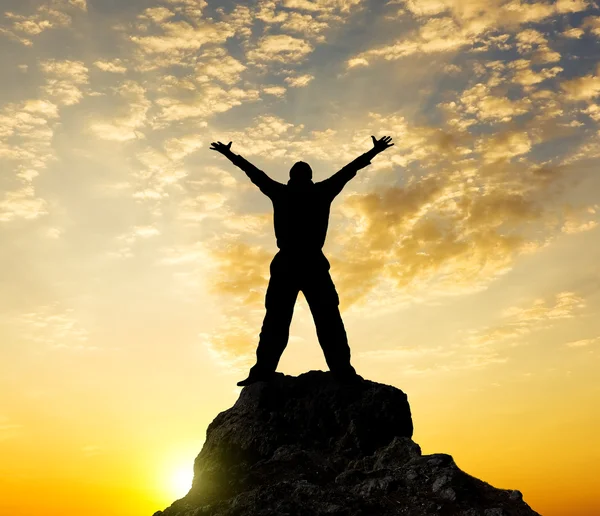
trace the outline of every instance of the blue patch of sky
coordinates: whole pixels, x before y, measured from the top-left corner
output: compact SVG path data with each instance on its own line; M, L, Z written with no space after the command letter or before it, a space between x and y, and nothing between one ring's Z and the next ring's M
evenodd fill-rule
M2 2L1 9L3 13L9 12L17 14L21 14L26 15L34 11L34 10L45 2L38 0L3 0Z
M166 2L159 2L156 0L129 0L125 1L121 0L87 0L88 12L93 13L98 13L109 16L116 22L121 21L115 15L121 16L122 15L138 14L148 7L154 7L164 5Z
M564 79L570 79L588 74L594 74L600 59L600 40L596 37L587 33L579 40L572 40L561 49L562 58L560 64L563 69L560 76Z
M2 71L2 79L0 82L0 104L2 105L13 102L18 102L24 99L31 98L37 98L40 81L40 75L37 69L37 62L32 53L31 49L25 48L18 42L2 39L1 43L3 50L0 54L0 68ZM27 70L20 69L18 65L27 65Z
M587 132L581 127L577 127L570 130L566 128L555 138L543 142L536 145L532 151L537 162L550 162L557 163L563 158L572 153L588 138Z

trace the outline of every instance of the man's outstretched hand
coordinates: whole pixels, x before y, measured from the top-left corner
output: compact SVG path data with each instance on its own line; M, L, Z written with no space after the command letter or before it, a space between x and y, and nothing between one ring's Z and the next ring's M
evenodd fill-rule
M219 141L217 142L212 142L211 145L210 149L213 150L217 151L224 155L231 153L231 147L232 143L231 141L226 145Z
M373 141L373 147L377 152L381 152L394 145L393 143L390 143L392 139L390 136L384 136L380 139L378 140L374 137L376 136L371 136L371 137Z

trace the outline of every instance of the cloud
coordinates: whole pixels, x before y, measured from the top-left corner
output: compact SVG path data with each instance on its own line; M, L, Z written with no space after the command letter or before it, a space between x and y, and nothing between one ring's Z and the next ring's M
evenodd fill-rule
M584 18L583 22L581 26L582 28L590 31L594 35L600 37L600 16L589 16Z
M34 37L48 30L64 28L71 26L73 21L73 15L80 11L86 11L87 7L86 0L50 0L42 5L38 6L34 12L30 14L20 14L10 11L5 12L3 23L4 27L0 26L0 33L27 46L32 46Z
M123 114L119 113L111 119L107 119L103 121L94 121L89 126L90 131L98 137L102 139L122 142L145 137L141 131L147 122L146 115L151 105L150 101L146 99L146 91L141 85L136 82L131 80L127 80L114 90L118 99L122 106L120 110Z
M109 257L123 259L132 258L134 255L134 247L138 242L150 239L161 234L161 231L156 227L152 225L148 225L144 226L134 226L131 230L116 237L116 240L120 245L117 250L111 251L106 255Z
M197 135L189 135L176 138L170 138L165 141L164 145L165 151L171 159L177 161L182 159L192 153L203 147L203 143Z
M584 29L578 28L572 28L574 27L567 29L562 32L561 35L568 38L576 39L580 39L585 33Z
M571 341L565 344L568 347L574 348L589 347L589 346L597 344L600 340L600 336L598 337L597 337L586 339L579 340L575 341Z
M289 32L301 34L307 38L314 38L317 42L321 43L325 41L325 37L322 33L329 28L329 24L324 21L319 21L309 14L304 14L296 12L290 12L285 21L281 25L282 29Z
M164 247L161 250L162 258L158 259L158 264L162 265L173 266L184 264L201 263L210 262L209 254L202 242L196 242L192 244Z
M479 149L483 156L486 163L491 163L501 160L509 160L515 157L526 154L531 150L532 144L530 136L527 132L521 131L506 131L508 132L499 133L489 138L482 139L479 145Z
M135 171L131 176L132 181L124 184L134 190L132 195L136 200L153 202L156 209L160 209L156 202L169 197L169 192L176 191L181 193L182 187L179 182L188 176L189 171L185 163L186 158L204 146L204 142L198 134L183 134L176 137L166 137L161 143L159 139L155 144L137 145L131 159ZM202 169L205 176L213 176L214 172L210 166Z
M597 122L600 122L600 105L591 103L582 111L587 115L593 120Z
M260 0L257 4L257 6L255 14L256 18L267 24L281 23L288 19L290 12L281 10L277 11L277 7L280 7L275 0Z
M211 254L218 265L218 272L212 279L212 288L214 292L232 296L243 304L251 306L260 303L264 297L264 293L268 279L269 264L272 259L272 255L260 246L253 246L240 242L212 248Z
M272 259L272 254L264 250L262 246L252 245L238 241L223 245L219 242L214 242L209 251L213 269L210 279L209 287L212 292L224 297L223 318L212 333L200 335L203 344L219 363L226 364L230 367L244 367L251 362L255 351L261 321L264 316L263 302L268 281L269 264Z
M581 233L582 232L589 231L598 227L598 223L597 216L600 206L596 204L597 205L589 206L584 211L585 215L571 208L565 210L565 215L562 227L562 232L569 234Z
M546 80L554 77L563 71L563 67L555 66L547 68L543 68L538 71L534 71L531 67L532 63L530 60L523 59L519 59L509 63L509 67L514 71L513 79L515 83L519 84L525 87L536 85Z
M111 61L105 60L98 60L94 62L94 66L95 66L101 70L106 72L123 74L127 72L127 68L123 65L121 59L116 59Z
M47 214L47 204L45 200L36 196L33 186L25 186L23 188L5 193L3 198L0 199L0 222L5 222L20 218L28 220L35 219L43 215Z
M227 214L222 209L227 199L225 195L219 192L206 192L184 199L179 206L179 219L188 223L197 223L212 217L224 218ZM228 226L226 219L222 222Z
M127 242L128 243L132 243L139 239L147 239L156 236L160 234L160 230L154 226L151 225L147 226L135 226L131 232L126 234L119 238Z
M63 232L64 231L59 228L53 227L51 227L46 230L45 234L48 238L53 239L59 239Z
M347 66L348 68L352 68L360 66L367 66L369 65L369 61L364 57L355 57L357 58L352 58L347 61Z
M218 49L207 54L208 58L199 62L195 69L196 75L196 80L200 83L209 83L216 80L228 85L232 85L240 81L240 75L247 67L239 61L231 56L223 49Z
M468 34L462 33L452 17L430 19L424 22L418 30L412 34L412 37L398 40L391 44L377 47L350 58L347 62L348 69L361 65L366 65L373 59L382 58L386 60L396 60L417 53L426 53L441 52L457 50L473 41Z
M595 75L590 74L563 81L560 85L561 88L565 93L568 99L575 101L591 100L599 96L600 96L600 66L598 66Z
M300 76L294 77L287 77L283 80L291 87L303 87L307 85L311 81L315 78L309 74L305 74Z
M130 40L134 42L145 55L161 55L165 61L156 60L144 64L144 69L148 66L179 64L188 65L192 63L194 54L203 46L222 43L235 34L235 29L225 22L212 23L203 18L201 6L180 3L178 9L164 7L146 9L140 17L140 21L136 26L137 33L129 35Z
M256 101L260 99L260 91L256 89L244 89L236 87L225 88L211 83L200 87L189 98L184 100L173 96L165 96L157 100L156 104L160 107L159 120L166 123L194 118L206 119L216 114L228 111L233 107L241 105L245 102Z
M516 45L519 53L524 54L532 53L532 61L537 64L542 63L550 63L560 61L561 57L559 53L549 48L547 38L539 31L532 29L526 29L516 34L517 43Z
M257 341L257 331L259 320L250 321L247 314L242 315L227 311L224 319L214 332L210 333L203 332L198 335L201 344L209 353L215 362L230 371L246 369L251 364Z
M284 0L283 4L286 8L302 10L313 13L328 14L333 14L338 12L345 13L351 12L359 7L361 3L361 0Z
M231 12L224 14L222 18L224 22L228 24L230 28L234 31L235 35L244 41L247 41L252 35L252 28L255 18L255 14L247 5L237 4Z
M264 86L262 90L264 93L278 97L283 97L285 94L287 90L285 87L276 85L272 85L268 86Z
M0 221L5 222L21 219L32 220L46 214L49 206L45 200L37 196L33 182L55 157L52 147L53 130L52 126L59 116L58 106L48 100L30 99L17 103L7 104L0 109L0 162L7 172L4 176L4 192L0 197Z
M550 327L558 321L574 318L577 312L586 306L584 300L573 292L561 292L555 296L553 301L546 301L542 299L537 299L529 307L511 307L505 311L499 324L471 332L467 340L469 345L476 348L489 346L499 343L515 343L535 331Z
M79 103L83 97L83 93L81 87L89 82L88 73L88 68L80 61L50 59L41 62L40 67L46 76L46 83L43 89L44 94L48 95L53 101L60 105L73 105Z
M528 112L530 108L530 102L527 98L523 99L511 100L505 96L497 96L492 94L490 89L486 84L478 83L473 87L463 92L460 98L461 103L464 107L464 113L471 115L475 115L480 121L493 121L508 122L514 117Z
M447 372L480 369L493 365L506 363L508 359L491 350L481 350L463 349L456 345L443 345L445 346L384 349L372 350L355 353L362 361L375 362L379 368L385 364L393 365L394 369L404 375L439 375Z
M14 321L20 328L20 335L25 339L44 346L49 349L80 351L94 351L99 348L88 344L90 334L81 324L77 318L75 310L71 308L61 309L58 304L40 306L37 310L20 314Z
M247 58L252 62L278 62L285 63L302 61L306 57L313 51L313 47L308 41L285 34L279 34L277 35L268 35L261 38L255 48L247 53Z
M377 193L355 194L346 199L347 215L356 222L346 228L342 251L331 259L346 306L363 299L379 282L382 276L393 281L397 289L422 292L430 296L454 294L480 289L507 271L517 255L527 251L530 244L512 229L538 216L532 202L519 195L510 195L495 191L486 195L476 195L477 190L466 185L462 188L452 182L447 183L431 174L404 187L386 188Z
M68 3L84 11L88 10L87 9L87 0L68 0Z
M466 2L459 0L434 0L416 1L410 0L405 3L406 9L417 23L417 28L392 42L377 46L354 56L347 61L347 68L365 65L376 59L395 60L415 54L424 54L455 51L462 49L487 50L493 46L508 48L506 35L496 33L503 31L515 33L517 41L516 47L521 52L534 52L534 60L541 62L553 62L560 59L560 54L549 47L545 36L536 30L527 28L519 32L520 27L525 24L542 22L552 16L583 11L590 3L581 1L571 1L526 3L519 0L492 2L481 0ZM404 12L400 11L398 16L404 16Z

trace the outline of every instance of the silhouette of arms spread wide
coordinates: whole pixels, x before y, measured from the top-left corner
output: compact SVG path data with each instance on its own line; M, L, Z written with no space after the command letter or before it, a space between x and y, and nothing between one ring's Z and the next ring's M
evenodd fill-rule
M378 154L390 147L394 145L390 136L384 136L378 140L373 136L371 136L373 143L373 148L363 154L351 162L327 179L319 183L329 192L332 198L339 194L348 181L355 177L359 170L371 164L371 160Z
M338 195L349 180L356 176L357 171L371 164L371 160L379 153L394 145L390 136L384 136L378 140L372 135L373 144L373 148L363 154L345 166L329 178L319 183L323 189L327 192L331 199ZM269 177L266 173L259 169L240 155L235 154L231 150L232 141L226 145L219 141L211 143L210 149L218 152L225 156L234 164L244 171L253 183L267 196L272 197L275 191L283 185Z
M263 171L259 169L240 155L237 155L231 151L232 142L230 142L226 145L219 141L217 142L212 142L210 149L219 152L229 159L231 162L244 171L251 181L266 195L270 197L276 188L283 185L282 184L272 179Z

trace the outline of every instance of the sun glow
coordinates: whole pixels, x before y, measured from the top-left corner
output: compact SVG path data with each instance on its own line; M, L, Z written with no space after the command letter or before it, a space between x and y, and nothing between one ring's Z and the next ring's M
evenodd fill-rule
M191 464L187 464L181 466L174 470L173 469L169 479L169 492L176 498L180 498L186 495L192 486L193 474L193 468Z

